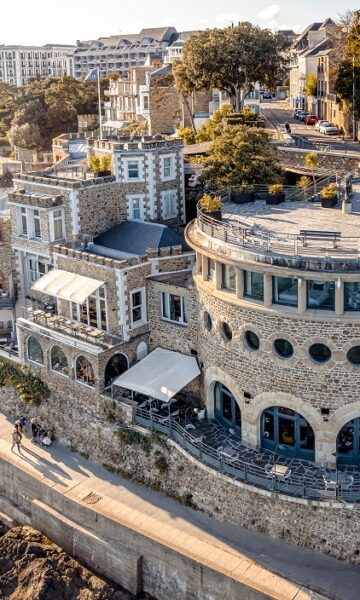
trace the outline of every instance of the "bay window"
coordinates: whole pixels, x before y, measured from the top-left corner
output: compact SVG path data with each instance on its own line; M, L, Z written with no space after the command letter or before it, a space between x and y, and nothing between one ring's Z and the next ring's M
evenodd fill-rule
M188 321L187 312L187 299L182 296L166 293L162 292L162 318L165 320L184 325L187 325Z

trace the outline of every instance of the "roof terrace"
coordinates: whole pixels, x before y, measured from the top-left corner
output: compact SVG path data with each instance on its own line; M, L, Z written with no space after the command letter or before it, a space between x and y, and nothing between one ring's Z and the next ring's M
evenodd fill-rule
M197 220L187 227L187 239L192 247L200 246L221 255L226 255L234 260L245 259L263 263L309 270L352 271L360 271L360 193L355 193L352 198L351 214L343 214L341 204L329 209L322 208L318 203L294 201L287 201L277 205L268 205L262 200L241 204L227 202L223 205L221 219L215 219L198 209Z

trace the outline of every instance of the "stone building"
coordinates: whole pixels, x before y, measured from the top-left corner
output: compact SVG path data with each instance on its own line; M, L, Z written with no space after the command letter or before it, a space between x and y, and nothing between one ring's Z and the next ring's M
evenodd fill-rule
M15 329L15 313L16 289L15 264L15 255L11 247L11 219L7 216L0 216L0 338L7 338L14 335Z
M216 222L200 214L186 229L186 241L196 253L194 276L198 302L197 349L204 376L204 398L209 416L241 435L242 442L249 447L269 449L285 455L311 460L324 465L342 464L360 464L360 404L358 392L360 360L360 276L358 268L358 209L354 201L353 214L343 214L338 210L298 202L282 204L278 207L265 205L263 201L248 204L240 205L229 203L224 206L225 222Z

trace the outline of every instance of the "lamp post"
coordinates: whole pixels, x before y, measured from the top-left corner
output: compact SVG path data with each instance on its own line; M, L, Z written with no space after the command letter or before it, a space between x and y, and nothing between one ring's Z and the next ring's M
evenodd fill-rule
M356 126L355 105L356 91L355 70L355 56L353 56L352 59L352 84L353 82L352 89L353 87L352 92L353 118L353 141L356 141L357 138L356 133Z

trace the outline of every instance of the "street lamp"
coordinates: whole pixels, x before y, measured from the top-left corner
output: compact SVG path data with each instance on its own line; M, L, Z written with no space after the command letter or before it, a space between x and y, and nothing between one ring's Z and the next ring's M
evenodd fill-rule
M353 141L356 141L356 127L355 106L356 90L355 73L355 56L353 56L352 59L352 73L353 87L352 94L353 114Z

